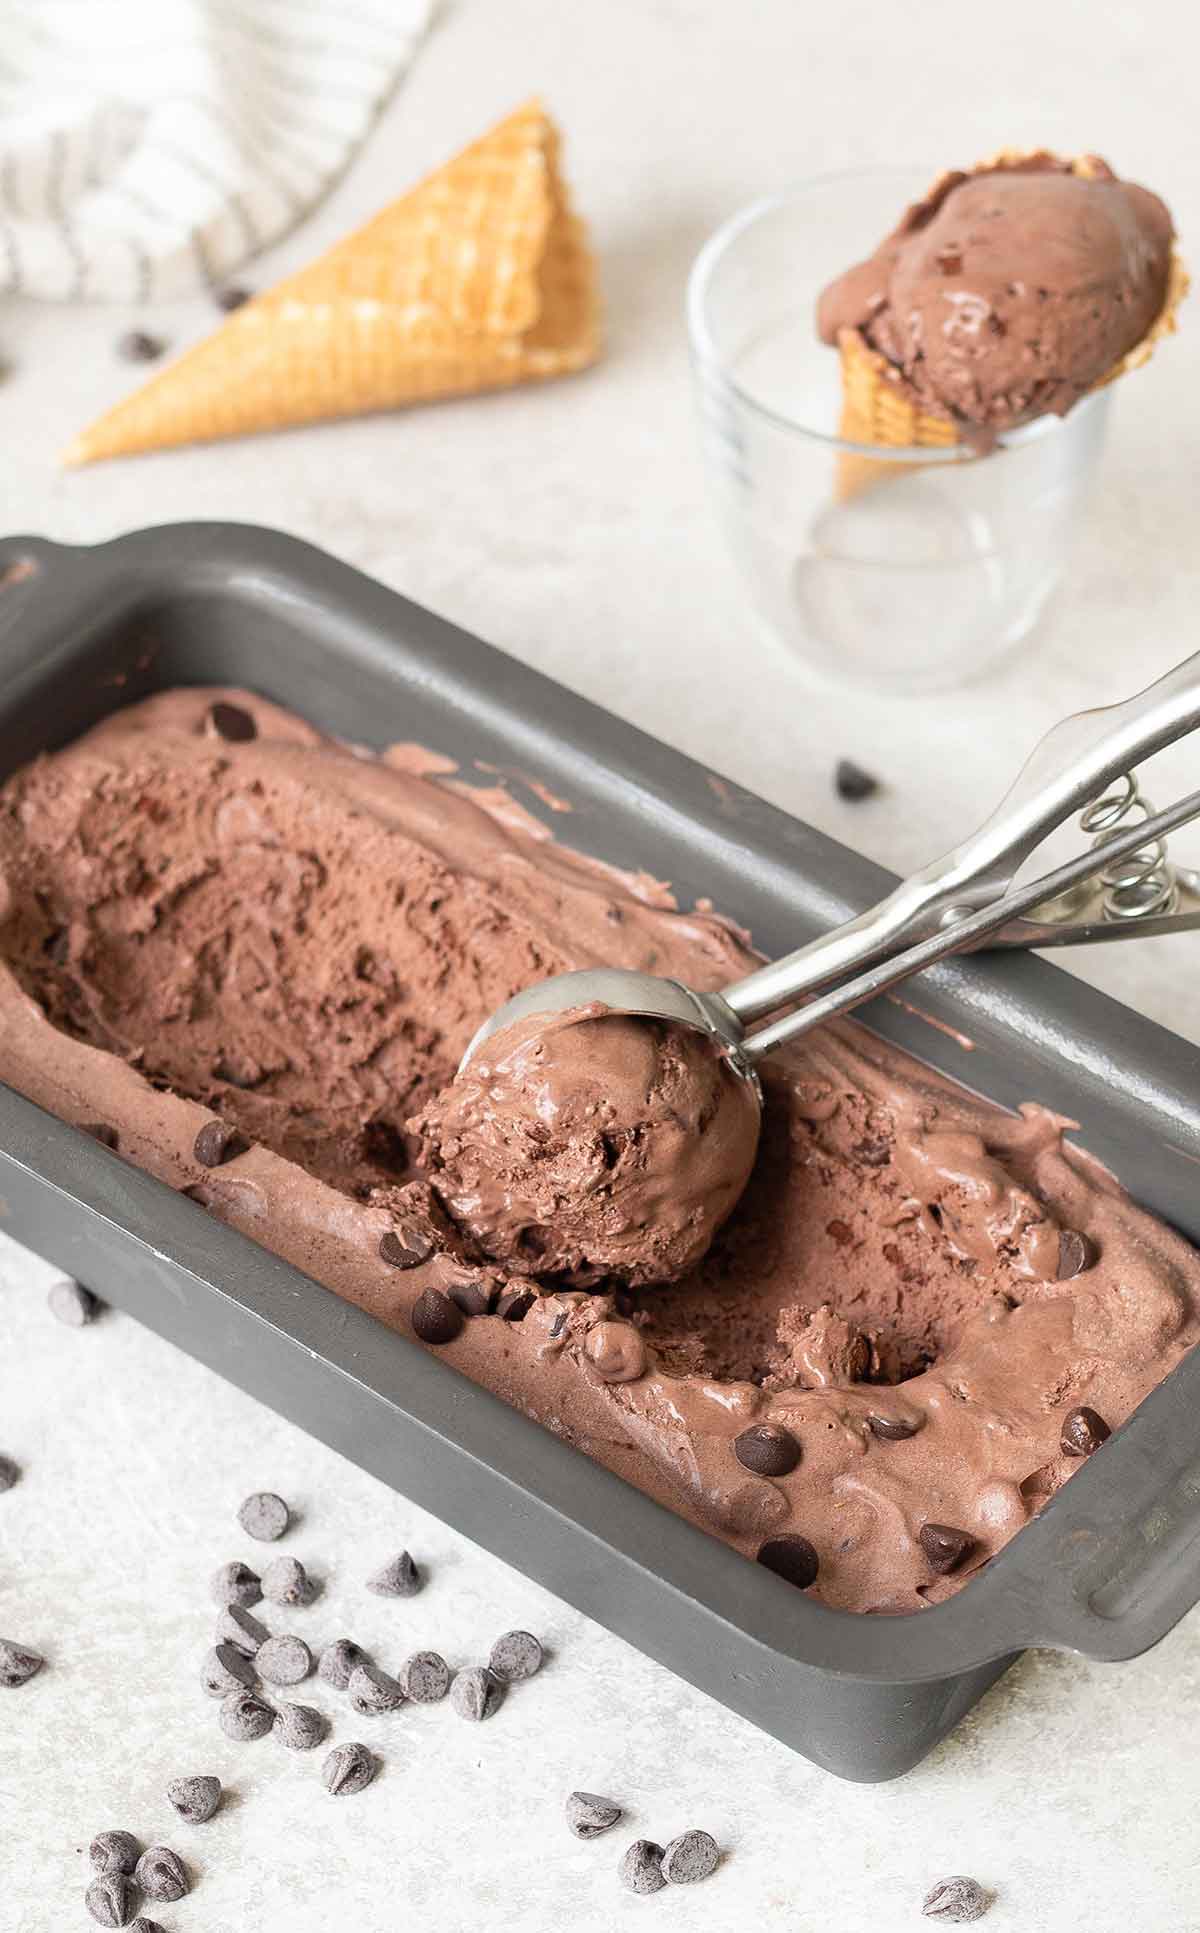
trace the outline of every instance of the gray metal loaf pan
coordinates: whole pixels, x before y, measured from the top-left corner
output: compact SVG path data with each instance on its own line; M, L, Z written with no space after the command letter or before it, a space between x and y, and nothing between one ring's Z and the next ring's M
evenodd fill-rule
M1200 1351L1194 1352L1033 1523L953 1600L908 1619L831 1612L650 1500L410 1342L10 1090L0 1088L0 1212L10 1234L798 1751L847 1779L882 1780L906 1771L938 1742L1024 1647L1045 1644L1108 1660L1133 1656L1156 1642L1200 1596ZM773 954L865 907L892 883L882 870L326 555L275 532L242 526L188 525L151 529L87 551L22 539L0 542L0 763L5 774L39 750L66 742L116 706L167 685L226 681L246 684L355 742L415 738L471 767L474 759L530 773L572 801L571 843L618 864L644 866L673 881L682 903L707 893ZM1082 1122L1081 1138L1147 1206L1200 1242L1200 1051L1035 958L949 965L867 1014L877 1031L1004 1104L1035 1097Z

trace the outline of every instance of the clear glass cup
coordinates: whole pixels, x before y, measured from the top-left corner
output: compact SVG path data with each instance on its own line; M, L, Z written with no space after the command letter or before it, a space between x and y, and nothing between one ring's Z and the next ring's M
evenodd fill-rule
M966 447L897 450L844 441L837 434L841 403L839 356L815 335L816 297L831 279L872 250L907 205L927 189L931 174L888 169L820 178L755 203L716 232L696 259L688 291L689 332L704 444L725 526L758 608L771 631L817 671L841 681L913 694L964 682L1004 657L1030 636L1058 583L1103 442L1111 389L1095 390L1062 419L1049 415L1001 436L985 454Z

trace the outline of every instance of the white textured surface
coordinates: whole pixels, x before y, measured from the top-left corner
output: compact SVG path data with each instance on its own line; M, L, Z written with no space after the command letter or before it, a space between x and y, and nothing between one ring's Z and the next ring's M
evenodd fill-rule
M1108 1670L1050 1657L1026 1660L924 1768L896 1786L854 1790L817 1773L124 1319L68 1333L44 1312L42 1270L6 1248L0 1280L0 1447L27 1465L25 1481L0 1502L0 1628L46 1648L54 1668L19 1693L0 1693L0 1927L35 1933L83 1924L81 1844L102 1825L125 1825L195 1852L196 1894L159 1917L181 1933L313 1933L327 1925L600 1932L636 1925L833 1933L917 1926L924 1886L957 1869L998 1887L995 1933L1200 1929L1195 1833L1200 1624L1194 1616L1149 1658ZM681 315L685 268L704 234L745 198L790 177L861 161L966 159L1007 142L1095 148L1169 194L1186 239L1199 232L1190 26L1172 0L1122 9L1009 0L982 55L958 0L923 0L918 19L863 0L823 8L772 0L741 10L717 0L511 0L449 6L394 109L324 211L253 272L258 285L306 256L537 86L568 130L568 166L602 254L611 352L598 372L557 388L61 475L53 452L137 376L113 357L115 336L134 319L184 341L212 324L202 302L150 317L0 307L0 525L85 542L167 517L237 517L281 525L315 539L897 868L921 861L992 802L1023 750L1062 710L1115 697L1198 645L1194 471L1200 319L1123 391L1088 530L1053 622L1035 656L962 694L907 704L818 691L753 633L714 532L696 460ZM300 1631L377 1639L385 1665L419 1639L465 1662L513 1621L537 1628L556 1648L554 1666L477 1731L445 1709L342 1725L339 1736L388 1739L386 1777L361 1797L331 1802L318 1784L319 1758L226 1744L195 1678L209 1628L207 1576L217 1561L250 1551L232 1516L244 1492L275 1485L306 1512L287 1545L331 1580L327 1598L287 1622ZM561 1794L581 1782L629 1803L631 1836L708 1825L733 1855L703 1891L626 1900L614 1884L622 1833L583 1848L560 1825ZM1195 941L1179 939L1069 961L1182 1032L1200 1039ZM168 1777L212 1768L239 1799L206 1828L177 1827L161 1795ZM394 1609L360 1591L365 1572L402 1542L430 1565L428 1593ZM885 774L890 790L865 808L839 806L828 773L842 751Z

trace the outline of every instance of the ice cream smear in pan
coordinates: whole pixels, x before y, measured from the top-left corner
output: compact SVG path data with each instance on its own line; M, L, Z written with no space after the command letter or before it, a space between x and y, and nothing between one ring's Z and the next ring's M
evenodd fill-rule
M481 1019L538 979L596 963L654 972L702 989L724 986L755 966L746 936L713 912L679 910L663 888L572 852L487 792L352 751L249 692L191 689L164 693L115 713L78 741L18 771L0 792L0 1077L107 1144L97 1159L132 1161L426 1347L635 1484L831 1606L886 1613L918 1611L958 1588L1009 1539L1200 1338L1200 1258L1063 1137L1068 1124L1033 1104L1015 1116L968 1094L847 1021L816 1031L764 1061L762 1123L700 1034L590 1013L553 1032L493 1038L457 1084L458 1062Z

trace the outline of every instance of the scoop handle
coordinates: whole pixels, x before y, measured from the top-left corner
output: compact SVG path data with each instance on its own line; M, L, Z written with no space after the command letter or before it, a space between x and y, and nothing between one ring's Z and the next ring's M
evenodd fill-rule
M873 909L722 990L723 1001L743 1024L881 959L943 926L947 919L982 908L1002 896L1019 867L1053 829L1093 800L1111 781L1200 725L1200 653L1195 653L1138 694L1118 704L1086 710L1061 719L1036 746L1000 804L970 837L902 883Z

